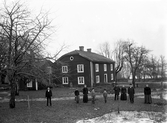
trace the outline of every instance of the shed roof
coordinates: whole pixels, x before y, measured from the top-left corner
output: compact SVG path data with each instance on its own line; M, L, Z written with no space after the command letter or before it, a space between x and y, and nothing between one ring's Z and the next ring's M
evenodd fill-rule
M113 63L114 61L110 59L96 53L85 51L77 50L73 50L75 51L72 51L62 56L60 59L63 57L68 56L74 55L78 55L89 60L93 62L97 62L108 63Z

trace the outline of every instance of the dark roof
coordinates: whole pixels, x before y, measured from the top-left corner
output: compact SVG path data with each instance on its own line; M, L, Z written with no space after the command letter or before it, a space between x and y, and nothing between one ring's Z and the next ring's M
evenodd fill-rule
M63 58L62 57L74 55L78 55L89 60L93 62L98 62L109 63L113 63L114 61L110 59L96 53L85 51L78 50L74 50L74 51L68 53L64 55L59 59Z
M44 59L42 60L41 60L35 63L37 64L37 65L41 67L46 66L53 66L53 65L52 61Z

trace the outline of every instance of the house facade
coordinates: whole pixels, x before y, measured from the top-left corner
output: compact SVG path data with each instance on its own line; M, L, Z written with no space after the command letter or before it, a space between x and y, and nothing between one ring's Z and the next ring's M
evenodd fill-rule
M115 78L115 74L114 69L115 62L114 61L103 56L95 53L91 52L91 49L87 49L87 51L84 51L84 47L80 45L79 50L75 50L64 55L58 59L62 63L61 67L61 71L60 71L62 74L61 81L60 79L61 84L66 85L81 86L86 84L88 87L92 87L98 84L103 83L109 83L114 82Z

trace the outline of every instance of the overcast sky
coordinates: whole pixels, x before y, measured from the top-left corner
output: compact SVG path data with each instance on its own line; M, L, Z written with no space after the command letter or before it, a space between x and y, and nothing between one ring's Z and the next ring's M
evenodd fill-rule
M142 45L151 50L154 50L150 53L157 56L162 55L167 56L167 50L165 49L167 46L167 30L167 4L166 0L19 0L21 1L25 1L26 4L34 13L42 8L44 10L49 11L51 19L54 19L53 23L57 28L57 33L53 34L50 40L48 47L48 51L53 54L57 51L55 50L64 43L70 47L63 53L77 49L81 45L85 47L85 51L88 48L92 48L92 51L96 52L100 44L106 41L108 41L112 47L116 41L121 39L123 40L132 39L136 42L138 46Z

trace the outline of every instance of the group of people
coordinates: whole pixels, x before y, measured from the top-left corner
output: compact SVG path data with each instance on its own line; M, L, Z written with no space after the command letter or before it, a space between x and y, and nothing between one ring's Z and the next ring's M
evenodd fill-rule
M127 100L127 90L125 86L124 85L120 88L117 84L113 89L115 94L114 100L119 100L119 94L120 96L120 100ZM148 85L148 83L144 89L144 103L149 104L153 103L152 102L151 95L151 89ZM128 86L128 91L129 99L131 103L134 103L134 98L135 90L132 84L130 84L129 88ZM52 95L52 91L51 91L50 87L47 87L47 89L45 95L47 99L47 105L48 107L50 103L50 107L52 104L51 99ZM86 85L84 85L84 87L82 91L83 93L83 103L87 103L88 101L88 93L89 93L88 89ZM95 104L95 97L96 95L95 90L96 89L92 88L90 93L91 97L92 103ZM74 93L75 95L75 99L77 103L79 103L80 97L80 93L78 89L76 89ZM104 102L107 103L107 98L108 94L106 89L104 89L103 94ZM121 96L120 94L121 92Z
M134 103L134 98L135 90L132 84L130 84L130 85L127 90L126 87L124 85L120 88L117 84L113 89L115 94L114 100L119 100L119 96L120 96L120 100L127 100L127 93L129 96L129 101L132 103ZM149 104L153 103L152 102L151 95L151 89L147 84L146 87L144 89L144 103ZM86 85L84 85L84 87L82 91L83 91L83 103L87 103L88 101L88 89ZM95 90L96 89L92 88L90 93L91 97L92 103L95 104L95 97L96 95ZM79 91L77 88L74 93L75 93L75 99L78 104L79 102ZM107 103L107 96L108 94L106 89L105 88L103 92L104 102Z
M115 96L114 100L119 100L119 95L121 91L121 95L120 99L123 100L127 100L127 90L124 85L123 85L121 89L120 88L117 84L114 88ZM134 98L135 90L132 84L131 83L129 88L128 86L128 91L129 99L131 103L134 103Z
M115 96L114 100L119 100L119 93L121 92L121 98L120 99L123 100L127 100L127 90L124 85L123 85L121 89L120 88L117 84L114 88ZM151 104L152 103L151 94L151 89L148 85L148 83L145 88L144 86L144 103L147 104ZM131 83L129 88L128 86L128 91L129 99L131 103L134 103L134 98L135 90L132 84Z

